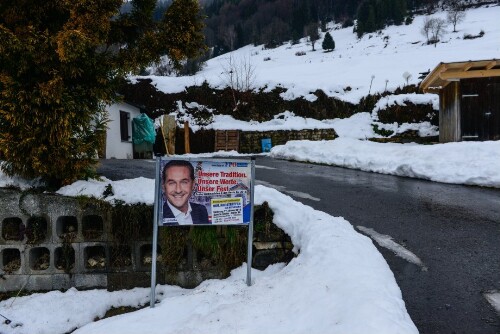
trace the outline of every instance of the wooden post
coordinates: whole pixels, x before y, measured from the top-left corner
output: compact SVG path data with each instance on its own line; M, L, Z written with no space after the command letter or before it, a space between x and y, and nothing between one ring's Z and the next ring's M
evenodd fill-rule
M162 136L165 148L165 151L166 155L170 155L170 154L167 143L166 136L164 130L164 119L163 116L161 122L160 127Z
M169 155L174 155L175 153L175 144L176 122L175 117L171 115L164 115L162 121L162 126L161 126L164 142L166 149L166 154Z
M185 121L184 124L184 136L185 148L185 152L186 154L191 153L190 150L190 142L189 129L189 125L188 121Z

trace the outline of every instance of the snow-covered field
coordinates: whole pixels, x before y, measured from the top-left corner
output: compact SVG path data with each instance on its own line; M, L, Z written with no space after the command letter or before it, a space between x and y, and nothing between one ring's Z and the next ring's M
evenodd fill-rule
M383 92L386 88L391 91L407 83L403 75L407 72L411 75L408 84L418 84L419 73L431 70L441 62L448 62L500 58L500 25L497 20L500 15L500 5L491 6L467 10L464 22L457 25L457 33L452 32L452 26L448 26L441 42L436 45L427 45L425 38L421 33L424 16L416 16L410 25L391 26L378 33L365 34L361 39L357 39L352 27L341 29L334 28L330 31L336 45L335 50L330 53L324 53L321 49L322 38L316 44L318 50L314 52L305 38L297 45L286 44L274 49L263 49L262 45L245 47L228 54L209 60L204 70L193 76L181 77L167 77L149 76L160 91L167 92L182 92L186 86L199 85L205 80L215 88L227 85L227 69L229 56L236 64L246 60L255 70L254 86L272 88L279 86L289 89L283 96L288 99L303 96L310 100L315 98L311 93L321 88L327 95L357 104L360 98L374 92ZM481 38L464 40L464 34L477 35L482 29L485 35ZM431 16L446 19L446 12L437 12ZM306 52L305 56L295 56L300 51Z

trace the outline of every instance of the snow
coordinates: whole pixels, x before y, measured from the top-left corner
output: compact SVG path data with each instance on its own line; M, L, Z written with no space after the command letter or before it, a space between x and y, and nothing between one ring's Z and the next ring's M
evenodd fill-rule
M18 176L8 176L0 169L0 188L12 187L17 188L24 190L31 189L29 188L41 186L44 184L38 179L32 180L27 180L22 178ZM4 162L3 163L0 159L0 168Z
M338 138L331 141L290 141L283 145L271 148L270 157L326 164L373 172L424 179L438 182L484 186L500 188L500 141L472 142L460 142L429 145L385 143L378 143L350 138Z
M340 137L344 137L360 139L372 138L377 137L382 137L374 133L372 126L373 120L371 115L367 112L363 112L355 114L349 118L341 119L335 119L330 122L336 133Z
M388 107L396 105L404 106L407 104L404 102L411 102L414 104L431 104L434 110L439 111L439 96L435 94L419 94L413 93L411 94L407 94L389 95L380 99L376 104L373 111L374 114L380 110L384 110Z
M148 289L138 289L109 292L102 290L80 291L71 289L63 293L56 291L11 299L0 302L0 313L13 321L10 325L0 324L0 332L8 334L20 333L49 334L67 333L78 326L77 334L94 333L258 333L262 332L287 333L418 333L407 312L399 288L389 267L370 239L356 232L348 222L340 217L334 217L306 206L275 190L257 185L255 200L258 205L266 201L274 212L274 222L290 236L298 256L287 265L277 264L269 267L264 271L252 270L253 285L249 287L245 284L246 264L234 270L229 278L222 280L207 280L195 289L183 289L172 286L158 286L157 290L159 302L154 309L149 308L93 322L94 318L101 318L109 307L146 305L148 298ZM96 187L94 196L100 197L99 191ZM74 187L81 188L81 182Z
M483 294L484 296L493 307L494 307L498 314L500 314L500 292L496 291L488 291Z
M421 33L424 16L416 16L410 25L390 26L378 33L369 33L358 39L353 31L353 27L342 28L335 26L330 32L336 44L334 52L325 53L321 50L313 51L306 38L296 45L285 44L274 49L264 49L262 45L245 47L208 61L205 68L195 76L175 77L148 76L132 78L150 78L158 90L170 93L182 92L186 87L202 84L205 80L213 87L225 87L227 80L223 77L231 56L233 63L239 63L238 59L249 60L255 71L254 87L270 90L277 86L288 89L282 96L287 99L303 97L310 101L314 100L313 92L320 88L326 94L348 102L358 103L361 98L369 94L380 93L386 90L392 91L407 84L418 84L420 73L434 69L440 62L449 62L500 58L500 26L497 21L500 16L500 5L491 6L467 10L464 22L458 24L456 33L452 32L452 26L448 26L441 42L435 45L427 45L425 38ZM470 40L462 39L465 34L477 35L483 29L484 37ZM446 19L446 12L440 11L430 16ZM296 52L306 52L303 56L295 56ZM316 43L321 46L322 38ZM407 82L406 75L410 75Z
M0 313L12 321L11 325L0 324L0 333L55 334L68 333L77 328L93 322L95 318L102 318L109 308L125 306L138 307L149 302L150 289L142 288L137 288L127 291L120 291L110 292L102 290L79 291L73 287L65 292L55 291L44 293L37 293L23 297L13 298L0 302Z
M203 127L204 129L225 130L260 131L259 132L282 130L291 130L314 129L329 129L333 128L330 120L319 120L297 116L292 112L288 111L275 115L273 119L269 121L260 122L254 121L247 122L234 119L231 115L213 115L213 123ZM194 132L198 131L202 127L195 124L194 121L190 121L190 126Z
M77 181L71 185L65 186L56 191L57 194L68 196L86 196L99 198L112 203L116 201L123 201L130 204L144 203L149 204L154 204L154 198L155 180L142 177L134 179L128 179L116 181L109 180L103 177L99 180ZM113 195L105 197L103 195L108 185L112 186ZM129 190L134 189L134 191Z
M412 130L417 131L420 137L437 136L439 135L438 127L433 125L429 121L418 123L404 123L400 125L395 122L392 124L379 123L375 122L373 123L378 125L380 129L390 130L393 131L393 134L389 135L388 138L394 137L396 135L401 134L407 131Z
M394 252L398 256L402 258L411 263L413 263L421 267L423 271L427 271L428 269L423 263L420 258L410 251L394 241L389 235L384 235L377 232L370 228L362 226L358 226L356 228L365 234L370 236L374 240L382 247L386 248Z

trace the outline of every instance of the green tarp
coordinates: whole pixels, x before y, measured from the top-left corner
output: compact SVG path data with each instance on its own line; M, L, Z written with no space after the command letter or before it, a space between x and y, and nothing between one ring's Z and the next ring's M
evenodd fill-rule
M133 133L132 135L133 143L137 145L145 143L154 144L156 135L153 122L146 114L142 114L133 119Z

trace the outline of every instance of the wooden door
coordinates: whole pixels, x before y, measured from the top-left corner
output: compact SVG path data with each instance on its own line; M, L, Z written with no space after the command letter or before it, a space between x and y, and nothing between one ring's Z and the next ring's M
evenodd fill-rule
M229 151L233 150L239 152L239 130L219 130L215 132L215 150L216 152L221 150L225 151Z
M462 140L491 140L500 139L500 78L489 77L491 78L482 78L463 80L461 82L461 120Z

